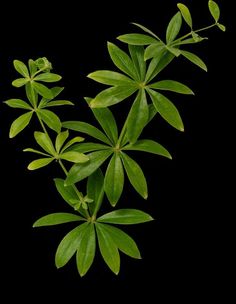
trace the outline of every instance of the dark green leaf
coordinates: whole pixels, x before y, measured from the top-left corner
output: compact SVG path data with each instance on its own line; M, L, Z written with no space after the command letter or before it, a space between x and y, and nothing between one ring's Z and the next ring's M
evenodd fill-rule
M116 38L119 40L130 45L148 45L156 42L156 39L147 35L143 34L139 34L131 33L133 34L128 34L122 35Z
M196 55L190 52L181 50L181 54L190 61L201 68L205 71L207 71L207 67L205 63Z
M181 28L182 22L182 17L180 12L179 12L175 14L171 20L167 28L166 35L166 40L169 45L176 37L178 35Z
M42 217L36 221L33 225L33 227L51 226L54 225L62 224L70 222L81 221L85 221L85 219L77 215L69 213L54 213Z
M126 154L123 152L122 151L121 155L123 163L125 169L130 182L137 192L145 199L147 199L148 195L148 192L146 180L142 170L138 164L131 158Z
M53 94L52 94L51 90L44 85L40 83L38 83L34 81L32 81L32 85L36 92L43 97L50 100L51 99L53 98Z
M191 29L192 29L192 19L191 14L187 6L181 3L178 3L177 6L179 9L182 15L182 16L187 24L188 24Z
M17 108L29 110L32 110L32 107L24 101L20 99L10 99L4 102L9 106L13 108Z
M157 113L157 111L153 104L150 104L149 107L149 118L147 124L154 118Z
M145 50L144 57L145 61L146 60L150 59L154 57L160 59L163 55L165 51L165 45L163 43L159 42L157 42L157 43L149 45Z
M14 121L13 122L10 128L9 137L12 138L14 137L24 129L30 122L33 112L31 111L20 116Z
M82 180L87 177L98 169L112 153L112 151L104 150L102 151L93 152L87 155L89 156L90 161L86 163L82 164L77 164L73 165L67 177L66 182L65 180L66 185L70 185L78 182Z
M73 203L72 205L71 201L76 200L78 200L78 196L73 186L65 186L64 183L65 181L63 179L55 178L54 180L57 190L62 197L69 205L73 206Z
M42 159L38 159L33 161L29 164L27 168L29 169L27 170L35 170L43 167L48 165L49 164L53 161L53 158L40 158Z
M144 59L144 50L143 46L138 46L130 45L128 46L131 57L134 64L135 70L136 68L136 72L139 76L139 80L141 81L144 81L146 72L146 63Z
M163 80L149 85L150 88L161 90L173 91L174 92L184 94L192 94L194 95L193 91L190 88L183 84L179 82L171 80Z
M60 80L61 80L62 77L59 75L53 73L49 73L48 72L40 74L35 77L34 78L35 81L52 82L56 82Z
M120 264L120 258L117 246L116 245L110 235L107 231L107 230L103 228L103 225L96 223L96 228L98 239L99 246L101 254L104 260L108 266L115 274L119 274Z
M210 12L213 17L215 21L215 22L219 22L218 21L220 17L220 9L218 5L215 1L210 0L208 3L209 8Z
M167 46L166 49L170 52L176 57L180 56L181 52L177 47L175 47Z
M12 82L12 86L17 87L17 88L21 87L27 83L29 82L29 80L25 78L19 78L17 79Z
M112 71L106 70L100 70L89 74L87 77L92 79L100 83L107 85L116 86L114 85L122 86L126 86L134 84L134 81L128 77L120 73Z
M183 123L178 111L172 102L167 98L163 95L150 89L148 91L155 107L156 109L163 118L171 125L177 129L184 132L184 128Z
M91 266L93 262L95 256L96 244L96 237L95 233L94 224L90 223L91 224L87 225L86 230L77 250L77 254L76 257L78 270L81 277L85 275Z
M44 150L51 155L53 155L55 154L55 150L50 138L49 137L48 135L42 132L40 132L36 131L35 133L34 131L34 136L36 141L42 148Z
M22 62L18 60L14 60L13 62L14 66L18 73L20 73L23 77L28 78L29 76L29 74L27 66Z
M47 126L58 133L61 131L61 122L59 118L56 114L51 111L45 109L41 109L37 111L37 112L40 117Z
M98 169L92 174L88 177L87 184L87 196L94 201L93 203L89 204L89 207L91 214L96 213L98 212L102 203L104 195L104 177L102 172L101 169Z
M64 143L68 137L69 135L69 131L67 130L63 132L62 132L57 135L55 145L56 151L58 154L61 149Z
M105 191L111 205L114 206L116 205L121 195L123 190L124 180L124 175L122 162L118 153L115 153L112 157L106 171L105 177L104 184Z
M70 105L74 105L71 101L65 100L54 100L56 101L51 101L44 105L43 107L50 107L59 106Z
M152 221L153 219L150 215L140 210L134 209L120 209L105 214L98 218L97 220L98 222L114 224L120 224L124 225L137 224Z
M78 163L84 163L89 161L88 155L87 157L85 154L79 152L73 151L67 151L69 152L65 152L61 154L60 153L60 158L71 162Z

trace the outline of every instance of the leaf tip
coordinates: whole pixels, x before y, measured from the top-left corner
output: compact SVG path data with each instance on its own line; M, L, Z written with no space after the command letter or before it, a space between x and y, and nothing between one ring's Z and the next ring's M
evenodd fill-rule
M144 193L143 199L144 198L146 201L148 197L148 193Z

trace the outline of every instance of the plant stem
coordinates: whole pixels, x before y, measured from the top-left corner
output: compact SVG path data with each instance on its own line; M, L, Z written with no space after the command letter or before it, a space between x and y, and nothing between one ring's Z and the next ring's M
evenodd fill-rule
M36 110L36 113L41 126L45 134L47 134L49 138L49 135L46 128L45 128L44 124L42 120L39 116L37 112Z

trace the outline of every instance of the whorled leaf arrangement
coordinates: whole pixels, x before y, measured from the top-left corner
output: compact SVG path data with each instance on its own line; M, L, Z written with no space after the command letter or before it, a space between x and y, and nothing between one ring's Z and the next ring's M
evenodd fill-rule
M56 252L55 261L58 268L64 266L76 254L77 268L81 276L86 274L93 262L97 243L102 256L107 265L117 275L120 268L120 251L133 258L141 258L138 248L133 239L122 230L113 225L126 225L144 223L152 220L151 216L142 211L134 209L120 209L98 216L101 207L106 198L114 208L121 197L125 180L125 173L132 187L146 200L148 196L148 187L143 171L137 162L129 156L129 151L141 151L171 158L170 153L158 142L148 139L140 139L143 130L157 114L178 130L183 131L184 127L181 117L176 107L163 92L171 91L182 94L193 94L192 90L186 85L174 80L155 80L162 70L168 66L175 57L182 56L207 72L206 64L196 55L184 49L187 45L199 43L206 39L198 35L201 31L217 26L225 32L225 27L219 23L220 10L217 4L210 0L209 5L210 12L214 19L214 24L194 31L192 19L189 9L183 4L178 4L179 11L170 21L167 27L165 42L144 26L137 24L133 24L143 32L120 35L117 39L128 45L128 53L112 43L108 42L108 51L112 61L119 71L102 70L91 73L88 77L109 87L101 92L94 98L84 98L101 128L101 130L84 121L71 121L61 122L60 118L50 109L54 107L74 104L70 101L58 98L63 88L55 86L49 87L44 84L60 81L61 76L51 73L52 65L46 58L30 59L27 66L19 60L14 60L14 67L22 77L15 80L12 84L16 87L25 87L26 100L18 99L11 99L6 101L7 106L27 111L13 122L10 129L10 138L14 137L24 129L30 122L32 116L36 115L43 131L34 131L34 137L40 149L28 148L24 150L41 156L29 164L28 169L33 170L49 165L55 160L61 166L66 178L54 178L55 186L64 201L75 210L78 214L61 212L47 215L34 222L34 227L51 226L71 222L81 222L63 238ZM120 133L115 118L109 107L127 99L134 100ZM185 36L178 37L182 24L183 18L190 30ZM78 188L78 183L87 178L87 187L83 194ZM79 136L69 139L69 130L79 132ZM85 142L80 133L84 134L93 139ZM68 170L64 164L64 160L73 165ZM53 130L57 133L50 134Z

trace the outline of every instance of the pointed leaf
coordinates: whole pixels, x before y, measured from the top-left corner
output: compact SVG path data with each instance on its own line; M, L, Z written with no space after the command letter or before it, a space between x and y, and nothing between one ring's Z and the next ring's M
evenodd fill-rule
M27 83L29 82L29 80L25 78L19 78L17 79L12 82L12 86L17 87L17 88L21 87Z
M148 222L153 220L153 218L148 214L140 210L134 209L120 209L105 214L98 218L97 221L100 222L104 223L117 224L126 225L143 223Z
M146 60L153 58L153 57L158 58L160 59L163 55L165 51L165 46L164 44L160 42L157 42L154 44L149 45L145 50L144 57L145 61Z
M31 111L20 116L15 120L13 122L10 128L10 130L9 137L12 138L14 137L24 129L30 122L33 112Z
M126 146L121 149L124 150L133 150L146 152L155 154L159 155L172 159L171 155L170 154L163 146L156 142L152 140L148 140L140 140L133 144L126 145Z
M59 75L52 73L46 72L41 74L40 74L35 77L34 78L35 81L52 82L56 82L60 80L61 80L62 77Z
M122 162L119 155L116 152L111 159L106 171L105 177L104 184L105 191L111 205L114 206L116 205L122 193L124 184L124 174Z
M149 116L148 107L145 91L144 89L141 89L138 94L136 99L133 104L129 113L127 121L127 135L130 142L133 143L137 140L143 130L143 129L146 125Z
M51 90L44 85L40 83L38 83L34 81L32 81L32 85L36 92L43 97L47 99L51 99L53 98L53 94L52 94Z
M13 62L14 66L18 73L20 73L23 77L28 78L29 76L29 74L27 66L22 62L18 60L14 60Z
M58 154L61 149L64 143L68 137L69 135L69 131L67 130L63 132L62 132L57 135L55 145L56 151Z
M33 227L36 227L49 226L61 224L78 221L85 221L85 219L77 215L69 213L54 213L42 217L36 221L33 225Z
M99 210L103 200L104 194L104 177L102 172L101 169L98 169L92 174L88 177L87 184L87 196L94 201L93 202L92 204L89 204L89 209L91 213L92 214L96 214Z
M223 25L219 23L217 23L218 28L224 32L226 31L226 27Z
M92 108L104 108L118 103L122 101L132 95L137 89L137 87L132 85L133 86L116 86L106 89L101 92L91 101L90 106Z
M77 143L83 142L84 140L84 138L79 136L78 136L76 137L75 137L66 143L62 149L61 148L61 152L63 152L70 147ZM76 152L80 152L82 151L78 151Z
M35 73L36 73L37 69L37 67L35 63L32 59L29 59L28 62L29 71L31 76Z
M159 40L159 38L155 35L157 34L155 34L150 30L142 25L141 25L137 23L131 23L134 25L140 28L141 29L145 32L149 34Z
M47 126L58 133L60 132L61 128L61 122L59 118L56 114L51 111L45 109L41 109L37 112L40 117Z
M170 52L176 57L180 56L181 52L177 47L175 47L167 46L166 49Z
M181 54L190 61L201 68L205 71L207 71L207 67L205 63L196 55L190 52L181 50Z
M105 262L108 266L115 274L119 274L120 264L120 258L117 246L116 245L108 232L103 227L103 225L96 223L96 229L98 238L99 248L102 256Z
M88 225L88 223L84 223L71 231L63 238L58 247L56 252L55 259L55 263L57 268L58 268L62 267L68 263L68 262L76 252L79 247L82 240L86 232L86 229Z
M163 80L149 85L150 88L161 90L173 91L174 92L184 94L190 94L194 95L193 91L190 88L183 84L179 82L171 80Z
M54 100L56 101L51 101L44 105L43 107L51 107L58 106L71 105L73 106L74 105L71 101L65 100Z
M121 156L123 163L125 169L130 182L137 192L145 199L147 199L148 195L148 192L146 180L142 170L138 164L131 158L126 154L124 153L125 152L121 153Z
M89 153L87 156L89 157L90 161L86 163L82 164L77 164L73 165L67 177L66 182L65 180L66 185L70 185L78 182L82 180L87 177L98 169L112 153L112 151L104 150L105 151L100 151Z
M84 143L75 145L68 150L73 151L75 151L83 153L93 152L94 151L111 149L111 147L106 145L91 142L88 142Z
M136 68L136 72L139 76L139 80L141 81L144 81L146 72L146 63L144 59L144 50L143 46L138 46L130 45L128 46L131 57L134 64L135 70Z
M52 156L50 155L37 150L31 148L27 148L22 151L24 152L30 152L41 155L48 157Z
M51 88L52 96L53 94L53 99L59 95L64 89L64 87L55 87Z
M37 92L35 92L34 88L33 90L32 83L30 82L28 82L25 87L26 94L29 101L33 107L36 107L38 102L38 96Z
M157 111L153 104L150 104L149 107L149 118L147 124L154 118L157 113Z
M166 35L166 40L169 45L177 36L178 35L181 28L182 22L182 17L180 12L179 12L175 14L171 20L167 28Z
M163 95L150 89L149 88L149 93L154 105L156 109L159 113L170 125L174 127L180 131L184 131L184 128L182 120L179 113L177 109L171 101Z
M179 9L182 15L182 16L187 24L188 24L191 29L192 29L192 19L191 14L187 6L181 3L178 3L177 6Z
M65 182L64 180L59 178L55 178L54 180L57 190L64 200L71 206L73 206L73 203L72 205L71 201L76 200L78 200L78 196L73 186L65 186L64 183Z
M42 159L38 159L33 161L29 164L27 168L29 169L27 170L35 170L43 167L48 165L49 164L53 161L53 158L40 158Z
M89 74L87 77L96 81L103 84L107 85L116 86L116 85L121 86L127 86L135 83L134 82L134 81L128 77L120 73L112 71L106 70L100 70Z
M53 155L55 154L55 150L51 141L51 140L48 135L42 132L40 132L36 131L35 133L34 131L34 136L36 141L43 149L44 150L51 155Z
M132 33L130 34L120 35L120 36L116 38L121 41L130 45L148 45L156 42L156 39L147 35L143 34L140 34Z
M24 101L20 99L10 99L4 102L9 106L13 108L17 108L29 110L32 110L32 107Z
M66 152L62 153L64 154L60 154L60 158L71 162L78 163L84 163L89 161L89 157L82 153L74 151L70 151Z
M91 224L87 225L86 230L77 250L77 254L76 257L78 270L81 277L85 275L91 266L93 262L95 256L96 244L96 237L95 233L94 224L90 223Z
M209 8L210 12L213 17L215 21L215 22L219 22L218 21L220 17L220 9L218 5L215 1L210 0L208 3Z

